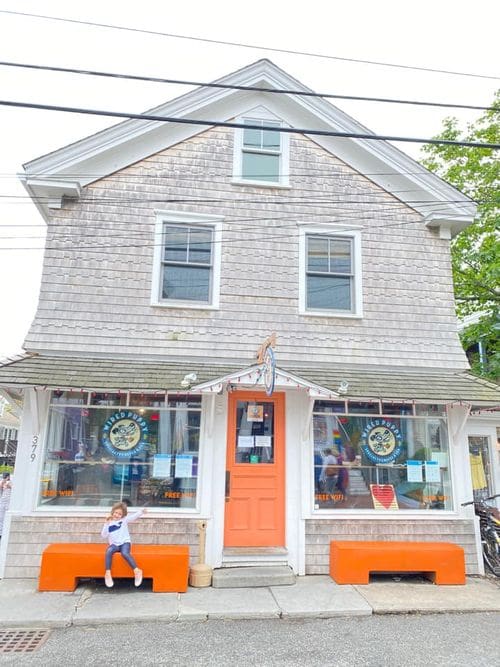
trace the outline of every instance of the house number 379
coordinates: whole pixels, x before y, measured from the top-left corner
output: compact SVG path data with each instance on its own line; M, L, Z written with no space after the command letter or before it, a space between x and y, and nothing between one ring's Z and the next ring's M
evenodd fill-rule
M32 439L31 452L30 458L32 463L36 458L36 454L37 452L38 442L39 438L38 435L34 435Z

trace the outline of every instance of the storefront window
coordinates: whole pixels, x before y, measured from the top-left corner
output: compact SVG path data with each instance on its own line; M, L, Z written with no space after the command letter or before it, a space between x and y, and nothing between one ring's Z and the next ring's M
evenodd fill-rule
M441 417L414 417L412 407L404 404L392 404L387 410L388 414L368 414L363 416L356 414L339 415L335 404L332 410L328 410L328 402L323 401L316 404L313 417L314 459L314 509L357 510L452 510L451 485L449 467L448 438L445 419Z
M76 404L72 395L58 395L54 392L51 403L47 443L41 481L39 502L41 506L109 506L118 501L123 501L132 506L191 508L196 507L201 409L201 398L197 396L178 395L174 396L136 395L90 394L89 405ZM111 404L114 398L118 404Z

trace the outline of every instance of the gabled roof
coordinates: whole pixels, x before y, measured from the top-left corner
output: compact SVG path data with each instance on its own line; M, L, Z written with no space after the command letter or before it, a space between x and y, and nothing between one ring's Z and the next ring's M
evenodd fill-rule
M21 179L44 217L48 218L48 199L55 208L63 196L78 197L84 186L205 130L205 126L147 120L130 119L25 164ZM213 82L225 85L252 86L291 91L283 94L207 87L201 87L146 112L150 115L221 122L227 122L261 103L292 127L367 134L369 130L323 98L297 95L293 92L314 92L268 60L263 59ZM362 174L368 174L371 180L423 215L427 224L456 233L472 221L476 211L475 203L388 142L354 138L344 138L314 135L314 141Z

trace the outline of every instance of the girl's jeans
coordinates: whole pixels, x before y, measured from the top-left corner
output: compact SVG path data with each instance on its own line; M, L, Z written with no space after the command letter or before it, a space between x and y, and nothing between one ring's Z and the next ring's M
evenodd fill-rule
M136 569L137 565L133 557L131 556L130 551L131 545L129 541L121 545L116 545L112 544L107 548L105 556L105 569L110 571L111 567L112 558L115 553L120 552L122 556L130 566L132 569Z

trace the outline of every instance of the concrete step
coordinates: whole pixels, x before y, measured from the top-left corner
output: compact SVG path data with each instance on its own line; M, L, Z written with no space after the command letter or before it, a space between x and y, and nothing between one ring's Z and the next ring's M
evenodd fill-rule
M227 547L223 549L222 568L233 567L247 567L254 566L258 567L278 565L284 566L288 565L288 550L283 547Z
M213 571L212 584L213 588L238 588L257 587L280 586L295 584L296 580L293 572L289 566L279 565L267 566L233 567L217 569Z

